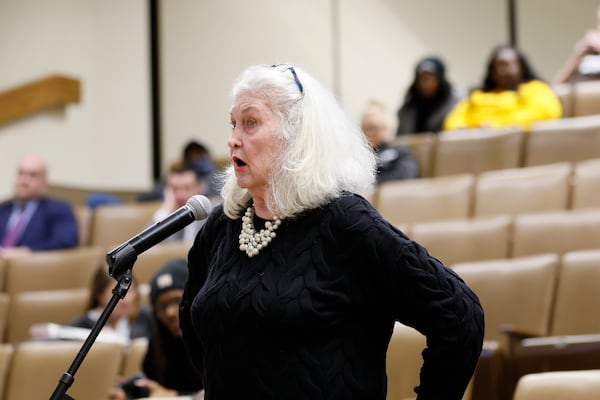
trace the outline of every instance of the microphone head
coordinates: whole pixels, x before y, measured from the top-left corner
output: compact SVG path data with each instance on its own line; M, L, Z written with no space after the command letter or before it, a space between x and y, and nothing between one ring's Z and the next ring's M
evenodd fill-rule
M191 209L194 216L195 220L201 220L207 217L209 213L210 213L212 209L212 205L209 199L202 195L194 195L187 200L186 205Z

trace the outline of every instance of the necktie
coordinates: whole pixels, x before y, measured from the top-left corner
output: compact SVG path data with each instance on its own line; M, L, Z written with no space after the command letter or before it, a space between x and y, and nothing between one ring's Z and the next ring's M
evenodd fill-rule
M25 225L26 220L25 213L25 208L20 208L19 212L15 222L12 227L9 227L6 232L4 238L2 242L2 247L14 247L22 232Z

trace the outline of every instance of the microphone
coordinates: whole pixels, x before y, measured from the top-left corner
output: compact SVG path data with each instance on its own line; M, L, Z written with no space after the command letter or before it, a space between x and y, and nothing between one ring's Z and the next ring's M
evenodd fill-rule
M212 208L210 200L202 195L195 195L188 199L185 205L176 210L165 218L155 223L124 243L111 250L106 256L106 261L109 267L109 274L118 280L136 261L137 256L168 237L196 220L206 219Z

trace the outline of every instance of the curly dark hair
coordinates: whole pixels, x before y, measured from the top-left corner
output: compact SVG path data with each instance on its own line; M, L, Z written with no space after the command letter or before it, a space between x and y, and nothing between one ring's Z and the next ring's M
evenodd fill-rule
M493 78L493 73L494 63L500 52L508 49L514 51L517 56L522 72L522 81L519 83L523 83L539 79L537 74L532 69L525 55L516 47L512 45L500 45L495 47L490 56L487 65L486 74L481 89L485 92L497 89L498 85Z

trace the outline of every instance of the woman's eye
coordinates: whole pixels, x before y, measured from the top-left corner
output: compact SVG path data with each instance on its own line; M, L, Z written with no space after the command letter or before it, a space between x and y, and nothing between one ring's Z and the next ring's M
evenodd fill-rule
M230 120L231 128L234 129L235 129L236 125L236 122L232 120L231 122Z
M252 127L256 126L256 121L254 119L250 119L246 121L248 122L246 123L248 127Z

